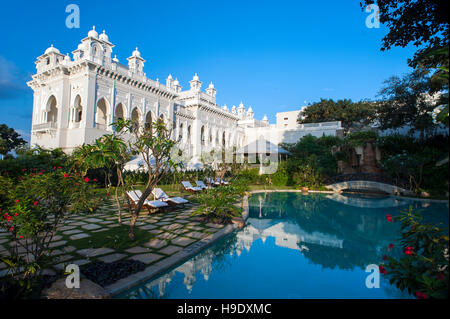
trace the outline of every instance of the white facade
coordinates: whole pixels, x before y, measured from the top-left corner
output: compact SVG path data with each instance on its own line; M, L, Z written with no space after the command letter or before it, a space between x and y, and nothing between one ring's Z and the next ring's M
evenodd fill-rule
M122 64L112 53L114 46L104 31L99 35L94 27L71 54L65 56L52 45L36 62L37 72L27 84L34 90L34 97L31 145L39 145L46 148L61 148L67 152L84 143L92 143L96 138L113 132L111 124L118 118L126 118L137 119L142 125L159 117L163 118L172 130L175 139L180 139L188 156L197 158L203 153L218 148L235 146L239 148L252 141L261 129L270 136L270 140L277 144L286 139L293 142L300 135L292 131L310 132L301 127L281 127L270 125L266 117L261 121L256 120L251 106L247 111L242 102L230 109L225 105L221 107L216 102L217 92L212 82L205 91L197 73L190 82L190 88L183 90L178 80L169 75L165 84L149 79L144 72L145 60L137 48L127 60L127 64ZM316 134L336 134L336 123Z

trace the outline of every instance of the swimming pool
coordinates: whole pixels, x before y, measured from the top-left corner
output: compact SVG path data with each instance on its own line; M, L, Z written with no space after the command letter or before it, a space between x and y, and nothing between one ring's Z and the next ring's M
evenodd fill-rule
M410 206L421 210L426 221L443 224L448 227L448 204L415 201L390 197L378 198L356 195L282 193L253 194L249 199L249 219L246 227L221 239L207 249L159 277L144 283L121 294L115 298L174 298L178 299L207 298L318 298L322 299L337 298L409 298L408 294L401 292L381 277L380 288L366 288L366 265L380 263L388 245L400 237L398 225L386 221L386 214L397 215L399 211Z

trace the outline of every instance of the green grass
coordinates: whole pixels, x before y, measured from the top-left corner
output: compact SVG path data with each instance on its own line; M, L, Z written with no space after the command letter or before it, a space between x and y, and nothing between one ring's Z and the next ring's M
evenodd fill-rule
M156 236L145 230L140 230L137 226L135 229L135 240L131 241L128 236L129 229L129 225L120 225L120 226L112 228L102 232L94 233L89 237L71 241L70 245L72 245L78 249L93 248L111 248L120 251L147 243Z

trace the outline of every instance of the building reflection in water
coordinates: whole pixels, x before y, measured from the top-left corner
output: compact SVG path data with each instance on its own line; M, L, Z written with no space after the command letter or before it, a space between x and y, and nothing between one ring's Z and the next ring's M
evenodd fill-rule
M271 199L269 195L260 194L251 199L248 225L243 229L230 235L181 265L160 277L139 287L128 297L135 298L168 298L168 285L173 284L173 278L178 274L183 276L183 284L190 295L198 278L202 278L205 282L209 280L214 271L220 271L232 257L239 258L244 251L250 252L252 246L259 238L263 244L270 238L274 238L274 244L279 247L298 251L314 264L318 264L325 268L350 270L359 267L363 268L368 264L378 262L396 233L394 225L385 222L385 209L398 210L400 206L404 206L405 202L392 198L387 198L376 201L365 201L355 197L348 197L340 195L328 196L310 194L298 200L298 195L288 193L286 197ZM417 204L423 208L423 203Z

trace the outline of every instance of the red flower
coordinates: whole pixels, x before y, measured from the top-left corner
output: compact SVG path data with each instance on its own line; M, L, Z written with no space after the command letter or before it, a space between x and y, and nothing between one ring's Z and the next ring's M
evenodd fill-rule
M98 180L97 179L93 179L93 182L97 182Z
M394 244L390 243L388 246L388 250L390 250L394 248Z
M416 292L416 297L419 299L428 299L429 297L428 295L419 291L420 292Z
M8 216L7 219L8 222L10 222L12 217L10 216Z
M24 238L22 237L24 236L19 236L20 239Z
M19 203L19 200L14 201L17 203Z
M41 173L40 171L39 175L43 175L42 171Z
M77 186L80 184L76 183L73 185Z
M107 193L106 196L109 197L110 195L110 193Z
M68 178L69 176L69 174L65 173L64 176L64 178Z
M385 216L387 217L386 218L388 222L392 222L393 220L391 215L389 214Z
M385 255L382 257L383 260L387 260L388 259L387 255Z
M16 218L19 214L17 213L15 214Z
M413 247L409 246L405 249L404 253L407 255L412 255L413 253Z
M386 274L387 272L384 266L380 265L379 268L379 272L382 274Z
M12 227L8 230L12 232L14 229L13 227Z
M32 204L35 206L36 206L40 203L37 201L36 201Z
M444 280L445 279L445 275L442 273L440 273L436 275L436 279L439 280Z
M27 170L24 168L20 171L25 172Z
M85 177L84 180L87 184L90 180L88 177Z
M62 167L60 166L56 167L59 169L62 169Z
M53 170L56 170L56 166L55 167L54 165Z

